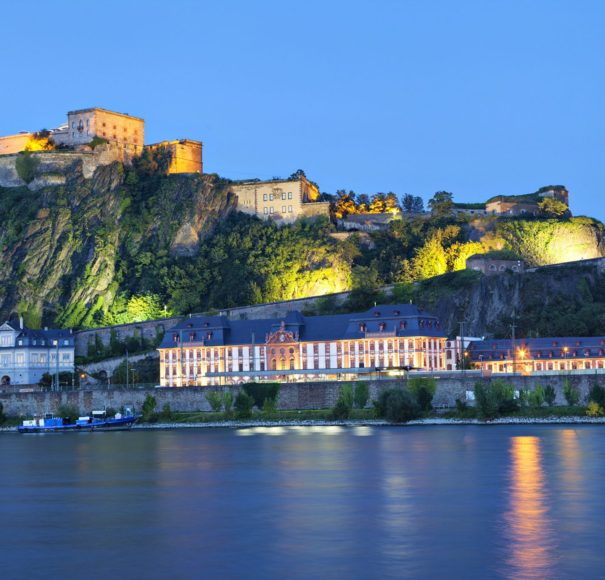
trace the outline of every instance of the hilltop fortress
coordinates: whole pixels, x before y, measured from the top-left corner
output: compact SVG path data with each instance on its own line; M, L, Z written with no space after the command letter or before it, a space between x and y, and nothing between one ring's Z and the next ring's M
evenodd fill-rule
M24 132L14 135L0 137L0 186L11 187L27 185L32 190L49 185L58 185L65 183L68 173L80 166L84 177L90 179L97 167L118 161L128 165L146 149L156 150L162 147L170 152L171 160L168 173L203 173L202 142L186 139L167 141L148 145L144 144L145 121L141 118L100 108L89 108L67 112L67 123L55 129L38 133ZM26 154L35 160L35 171L32 179L28 179L18 167L18 159Z

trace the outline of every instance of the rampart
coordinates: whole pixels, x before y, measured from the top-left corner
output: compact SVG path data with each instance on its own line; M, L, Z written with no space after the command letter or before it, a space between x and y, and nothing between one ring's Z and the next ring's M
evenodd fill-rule
M156 388L123 390L117 389L102 389L59 392L14 393L0 393L0 401L4 407L4 412L10 416L22 416L57 412L59 406L64 404L75 405L83 412L110 407L118 409L122 406L134 405L139 411L147 395L155 396L158 411L167 403L173 411L209 411L210 407L204 395L212 391L230 391L235 394L240 387L215 387ZM278 408L284 410L332 408L335 404L343 383L339 382L282 383L278 401ZM482 379L478 372L441 373L437 379L438 387L433 401L434 407L454 407L456 399L465 400L467 391L472 391L476 381L481 380L489 383L491 379ZM557 404L564 404L563 387L567 380L578 388L583 401L591 386L598 378L592 373L575 375L555 375L535 377L506 377L506 381L513 384L515 389L529 389L539 382L542 386L553 385L557 394ZM376 399L382 390L405 384L405 380L384 379L369 381L370 401Z
M16 165L19 154L0 155L0 187L15 187L27 185L31 190L35 190L48 185L60 185L65 183L68 176L80 168L84 178L88 179L92 177L97 167L110 164L116 161L124 161L124 153L122 148L116 145L105 144L97 146L94 150L80 151L66 151L60 150L31 152L30 154L38 163L35 169L35 177L33 181L27 184L19 176Z

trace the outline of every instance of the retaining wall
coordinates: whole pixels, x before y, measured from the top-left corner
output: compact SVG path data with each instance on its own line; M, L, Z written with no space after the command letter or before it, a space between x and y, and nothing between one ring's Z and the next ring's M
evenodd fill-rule
M211 391L230 391L235 394L239 387L184 387L182 388L156 388L123 390L113 389L109 390L101 389L54 393L0 393L0 401L3 405L5 413L12 416L56 413L59 406L63 404L74 404L83 412L110 407L118 409L122 406L134 405L136 409L140 409L145 398L149 393L156 398L158 411L167 403L173 411L209 411L210 407L204 395ZM284 383L281 388L277 408L286 410L331 408L335 404L343 383L337 382L310 382L306 383ZM592 375L553 375L537 377L509 377L505 379L514 385L516 389L529 389L538 383L544 386L551 384L557 392L557 404L564 404L563 387L566 380L578 387L583 400L597 377ZM468 372L463 376L459 373L442 374L438 379L438 387L433 402L436 407L454 407L456 399L465 400L467 390L472 390L475 382L481 378L478 373ZM403 384L401 380L386 379L382 380L368 381L370 389L370 401L377 398L381 390ZM481 379L488 383L491 379Z

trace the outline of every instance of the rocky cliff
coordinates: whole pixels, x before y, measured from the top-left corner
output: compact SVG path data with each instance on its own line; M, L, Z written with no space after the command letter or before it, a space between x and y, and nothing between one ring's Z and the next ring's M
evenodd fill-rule
M58 323L64 325L89 325L97 314L104 311L114 302L127 273L119 264L124 253L131 254L150 250L174 255L195 253L201 238L211 232L215 224L233 209L234 201L228 194L220 179L211 175L190 175L158 176L144 180L134 170L126 170L119 162L96 168L90 179L85 179L81 165L71 168L64 185L42 188L34 193L25 187L0 188L0 212L3 218L0 228L0 317L7 318L17 311L25 315L27 323L35 327L43 323Z

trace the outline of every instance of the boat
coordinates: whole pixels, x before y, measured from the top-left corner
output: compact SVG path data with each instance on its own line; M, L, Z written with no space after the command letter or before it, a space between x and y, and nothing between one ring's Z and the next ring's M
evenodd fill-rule
M47 415L43 418L36 418L23 421L22 425L17 428L20 433L40 433L63 432L77 432L106 431L129 430L142 417L129 411L125 414L118 413L113 417L107 417L106 411L93 411L90 415L78 417L75 421L69 418L59 418L51 415Z

